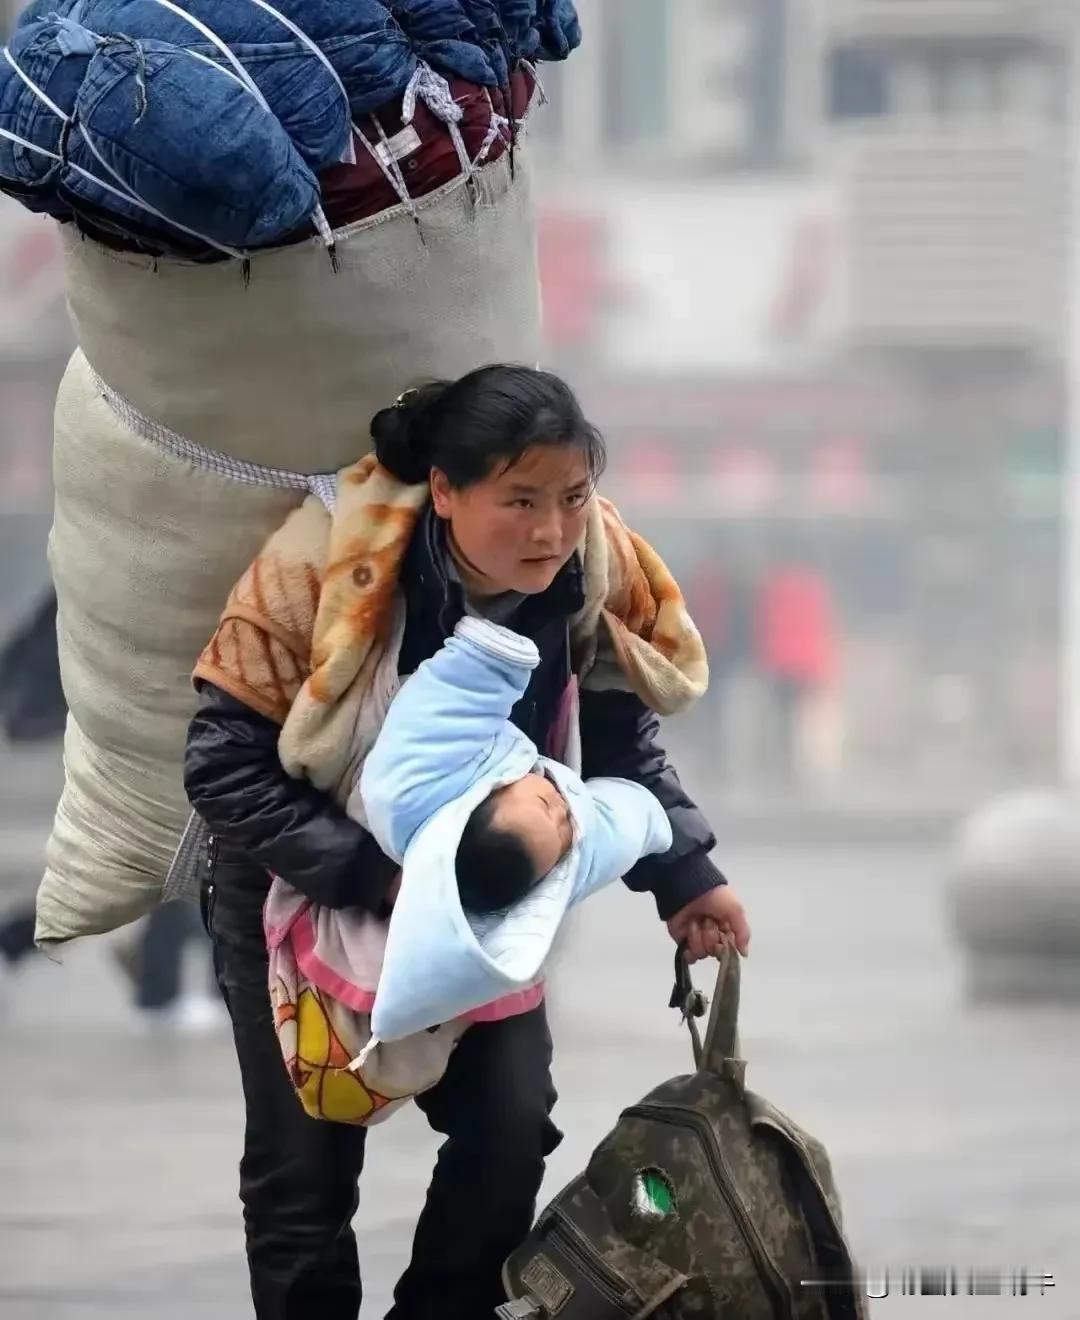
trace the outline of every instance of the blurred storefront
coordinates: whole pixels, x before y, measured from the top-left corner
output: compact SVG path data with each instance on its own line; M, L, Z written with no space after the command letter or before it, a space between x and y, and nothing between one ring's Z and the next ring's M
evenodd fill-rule
M827 693L806 711L812 749L802 787L827 795L973 793L1054 773L1057 762L1063 384L1059 369L1034 356L980 353L899 357L858 353L845 338L845 264L837 217L819 187L697 188L692 208L678 187L566 202L543 217L540 235L550 356L572 377L608 438L611 458L604 486L629 521L655 541L676 571L707 634L722 695L693 733L708 751L745 767L759 759L756 729L769 723L753 623L769 575L794 562L814 571L830 598L837 660ZM740 720L721 704L756 710Z
M659 544L713 633L713 652L722 664L733 589L757 593L771 568L791 560L812 567L830 587L839 619L837 693L844 751L835 781L865 784L867 775L899 785L906 774L929 790L1053 773L1056 760L1061 389L1054 377L1034 370L1014 373L979 372L968 380L842 375L752 381L596 380L587 385L588 407L608 432L612 457L605 487L628 519Z

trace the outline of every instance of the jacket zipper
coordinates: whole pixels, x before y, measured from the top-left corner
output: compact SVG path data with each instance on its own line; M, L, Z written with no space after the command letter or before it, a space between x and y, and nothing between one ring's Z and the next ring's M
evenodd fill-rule
M639 1117L694 1131L698 1137L725 1200L757 1265L775 1315L781 1320L793 1316L793 1302L786 1282L769 1255L766 1247L737 1189L710 1124L694 1110L680 1106L655 1103L636 1105L624 1111L624 1117Z
M608 1302L631 1315L639 1305L639 1300L627 1283L595 1256L589 1245L566 1215L557 1209L552 1211L550 1236L556 1240L576 1267Z

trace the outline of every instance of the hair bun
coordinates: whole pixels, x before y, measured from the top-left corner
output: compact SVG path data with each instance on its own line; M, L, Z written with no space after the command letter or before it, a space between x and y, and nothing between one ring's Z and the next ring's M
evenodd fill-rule
M405 391L393 406L381 410L373 417L370 428L376 457L381 465L405 484L418 484L428 481L438 408L450 387L450 382L436 381Z

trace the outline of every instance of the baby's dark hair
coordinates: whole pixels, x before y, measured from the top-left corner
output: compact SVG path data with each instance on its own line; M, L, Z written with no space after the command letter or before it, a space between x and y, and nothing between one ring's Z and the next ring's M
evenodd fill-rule
M456 855L455 869L462 907L468 914L488 915L505 912L527 894L539 880L534 862L521 838L512 832L498 828L493 822L498 798L493 793L476 807L467 821Z

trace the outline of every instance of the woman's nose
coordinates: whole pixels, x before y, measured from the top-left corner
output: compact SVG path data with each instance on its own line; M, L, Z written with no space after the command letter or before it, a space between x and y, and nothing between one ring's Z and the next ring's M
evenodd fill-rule
M562 524L558 513L552 513L538 520L533 529L533 539L536 544L546 549L556 549L562 542Z

